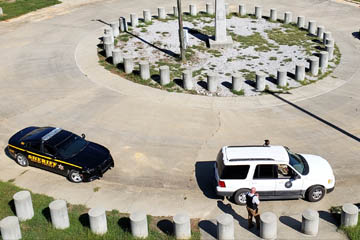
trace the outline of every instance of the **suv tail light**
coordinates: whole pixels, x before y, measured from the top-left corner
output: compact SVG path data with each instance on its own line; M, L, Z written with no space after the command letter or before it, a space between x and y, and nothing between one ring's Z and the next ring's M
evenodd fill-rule
M224 181L219 180L218 184L220 188L221 187L224 187L225 189L226 186Z

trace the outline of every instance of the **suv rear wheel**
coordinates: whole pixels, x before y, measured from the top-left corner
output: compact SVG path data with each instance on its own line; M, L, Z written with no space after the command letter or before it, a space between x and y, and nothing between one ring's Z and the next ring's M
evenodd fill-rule
M325 193L325 189L321 186L314 186L310 187L307 193L307 197L308 201L312 202L316 202L321 200L324 197Z
M237 191L234 195L234 200L236 204L241 205L246 205L246 194L251 190L247 189L241 189Z

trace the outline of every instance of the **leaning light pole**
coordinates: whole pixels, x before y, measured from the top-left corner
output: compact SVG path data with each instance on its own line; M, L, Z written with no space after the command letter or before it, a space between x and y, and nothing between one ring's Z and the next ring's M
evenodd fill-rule
M183 22L182 11L181 4L181 0L177 0L178 15L179 31L180 50L180 52L181 60L184 61L186 60L185 53L184 39Z

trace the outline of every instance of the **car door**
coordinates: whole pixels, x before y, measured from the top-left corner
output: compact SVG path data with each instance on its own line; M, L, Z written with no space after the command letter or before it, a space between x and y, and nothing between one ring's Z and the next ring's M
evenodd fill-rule
M276 186L275 195L280 198L284 197L285 198L297 197L301 196L301 192L303 187L303 181L301 176L290 166L286 164L278 164L276 167L277 172L278 176L276 180Z
M256 189L259 194L260 199L273 198L275 194L275 166L277 165L271 164L260 164L256 165L251 186L256 188Z
M47 170L49 170L48 166L47 165L49 157L45 156L44 155L41 149L41 142L38 141L28 142L27 147L28 151L27 152L27 157L31 166L33 166Z

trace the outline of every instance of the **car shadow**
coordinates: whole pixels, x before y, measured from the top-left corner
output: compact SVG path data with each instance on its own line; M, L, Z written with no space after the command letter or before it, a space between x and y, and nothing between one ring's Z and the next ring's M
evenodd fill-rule
M217 196L215 189L215 182L214 167L215 161L205 161L201 162L196 162L195 167L195 174L198 186L205 196L211 199L222 199L222 197Z

